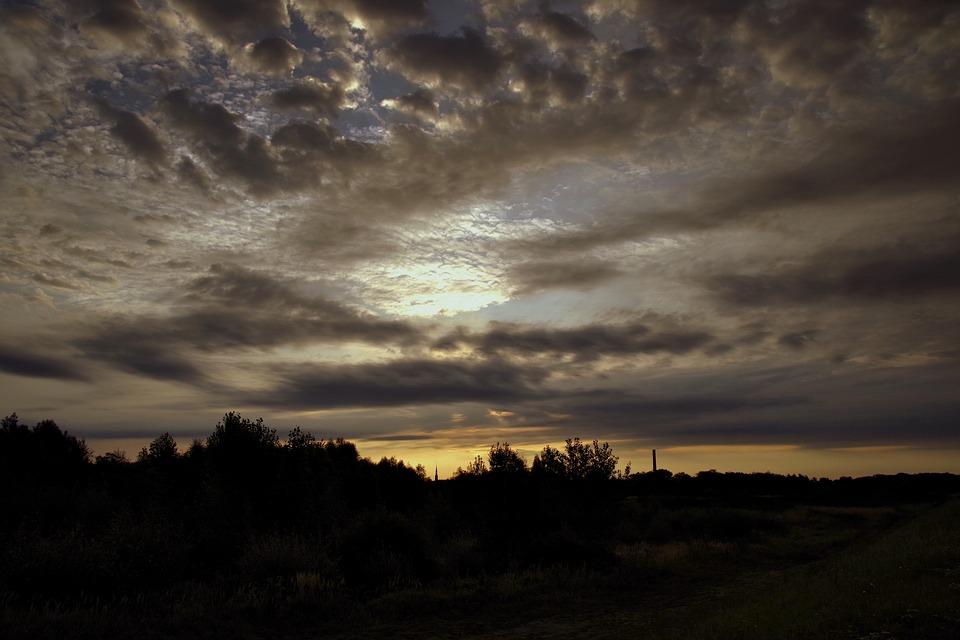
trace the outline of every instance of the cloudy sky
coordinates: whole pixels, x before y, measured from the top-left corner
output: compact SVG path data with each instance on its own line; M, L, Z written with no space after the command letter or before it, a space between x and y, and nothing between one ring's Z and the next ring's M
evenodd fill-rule
M50 417L101 452L119 447L131 453L164 430L181 440L206 436L226 410L263 418L282 433L297 424L321 437L345 436L367 456L393 455L450 473L496 441L510 441L527 456L571 436L608 441L636 469L647 469L650 448L670 471L733 470L839 475L960 469L960 7L934 0L585 0L580 2L503 0L4 0L0 22L0 410L30 423Z

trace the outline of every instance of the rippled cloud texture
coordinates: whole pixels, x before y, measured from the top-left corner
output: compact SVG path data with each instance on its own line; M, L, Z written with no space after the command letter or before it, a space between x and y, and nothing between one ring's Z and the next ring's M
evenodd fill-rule
M416 463L470 457L496 441L508 440L528 454L571 436L609 440L625 460L653 447L674 453L678 471L685 451L711 451L717 468L737 467L736 452L778 452L750 459L751 470L806 471L798 461L841 451L857 470L897 471L870 452L895 452L902 471L959 470L931 454L955 455L960 445L960 11L953 3L917 0L790 1L622 0L572 2L379 0L41 0L3 3L0 16L0 405L30 422L50 417L102 447L171 430L185 438L204 435L227 409L358 441L363 453L396 453ZM820 473L843 473L838 457Z

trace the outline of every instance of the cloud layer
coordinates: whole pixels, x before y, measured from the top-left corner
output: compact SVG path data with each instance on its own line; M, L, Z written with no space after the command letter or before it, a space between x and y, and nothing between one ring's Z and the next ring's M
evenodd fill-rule
M853 2L672 2L667 0L566 2L322 0L208 2L199 0L44 0L7 3L0 11L0 237L3 399L10 411L55 410L57 419L95 427L119 407L146 426L179 402L314 417L334 412L366 412L356 432L383 440L398 435L442 443L451 426L472 433L616 437L624 446L776 443L790 446L960 444L952 411L960 334L960 183L960 13L951 3L868 0Z

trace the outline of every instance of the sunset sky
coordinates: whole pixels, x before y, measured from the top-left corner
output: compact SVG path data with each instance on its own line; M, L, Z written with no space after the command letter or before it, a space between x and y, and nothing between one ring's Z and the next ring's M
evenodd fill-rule
M49 417L100 452L121 448L131 454L165 430L187 446L232 409L285 433L296 424L320 437L346 437L371 459L390 454L448 476L497 441L509 441L527 457L568 437L609 442L623 462L645 471L653 447L662 468L691 473L704 469L840 475L960 470L960 8L956 3L918 0L648 0L561 2L490 0L40 0L0 4L0 410L31 424Z

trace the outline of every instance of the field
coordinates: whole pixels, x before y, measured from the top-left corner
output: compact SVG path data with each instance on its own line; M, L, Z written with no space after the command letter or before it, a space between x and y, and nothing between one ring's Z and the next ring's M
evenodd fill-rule
M196 582L117 598L87 597L69 601L48 600L26 603L7 597L1 612L7 638L121 637L170 638L481 638L732 638L960 638L960 501L892 506L830 506L770 504L651 504L649 499L628 498L621 515L619 540L606 551L578 561L512 568L495 573L436 579L427 584L394 585L384 593L362 598L316 571L289 570L268 580ZM293 557L308 551L289 548L293 541L274 540L260 551L260 563L279 566L283 554ZM630 542L630 531L644 533Z
M831 479L767 473L620 473L609 445L568 440L565 452L546 447L530 467L508 444L491 446L488 465L480 458L449 481L431 482L425 472L391 458L372 463L347 440L322 441L294 429L285 442L264 424L229 413L208 439L182 452L168 432L155 440L132 463L122 454L91 457L83 442L46 420L30 430L12 414L0 423L0 635L4 640L82 638L214 639L409 638L764 638L960 638L960 475L924 474Z

